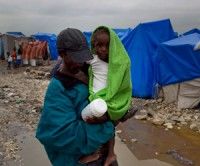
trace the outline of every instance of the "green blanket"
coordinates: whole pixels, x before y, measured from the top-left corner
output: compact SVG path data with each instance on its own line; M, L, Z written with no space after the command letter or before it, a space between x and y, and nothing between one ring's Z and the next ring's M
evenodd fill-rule
M90 94L89 99L91 101L98 98L101 98L105 100L108 106L108 113L110 117L111 120L118 120L123 117L129 108L130 108L132 95L132 91L130 75L130 60L126 51L123 45L118 37L115 32L111 29L106 27L109 31L110 35L109 54L108 74L107 83L107 87L95 93L92 91L93 83L93 76L91 68L91 66L89 70L89 90Z

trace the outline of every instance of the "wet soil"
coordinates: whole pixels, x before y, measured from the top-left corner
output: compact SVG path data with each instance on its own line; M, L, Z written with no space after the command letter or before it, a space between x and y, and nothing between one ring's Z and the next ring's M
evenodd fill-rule
M196 166L200 165L200 134L192 131L186 127L180 130L176 129L166 131L163 127L159 126L155 126L150 123L146 121L142 121L136 120L133 118L122 124L119 124L118 129L120 129L122 132L119 134L121 139L125 142L131 151L135 154L138 159L142 160L152 158L156 158L160 160L165 161L172 164L176 166L185 165L196 165ZM133 139L138 141L133 142Z

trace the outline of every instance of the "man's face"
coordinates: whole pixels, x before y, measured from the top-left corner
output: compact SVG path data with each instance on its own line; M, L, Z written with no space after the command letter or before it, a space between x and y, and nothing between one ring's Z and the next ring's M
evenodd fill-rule
M65 66L68 68L69 72L73 73L74 74L78 73L81 69L83 65L83 63L78 63L72 60L69 55L64 55L63 58Z
M96 38L95 45L94 45L96 53L100 59L106 62L108 62L109 46L110 38L109 40L109 35L106 33L99 33Z

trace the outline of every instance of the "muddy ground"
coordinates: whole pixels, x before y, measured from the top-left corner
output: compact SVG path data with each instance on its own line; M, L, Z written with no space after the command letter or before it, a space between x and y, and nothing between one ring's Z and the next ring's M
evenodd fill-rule
M122 141L126 143L131 151L140 159L144 159L157 158L161 160L166 161L174 165L200 165L200 161L199 157L200 153L200 111L198 108L194 109L178 110L175 103L168 104L164 103L162 99L152 100L137 99L133 97L133 106L138 108L139 110L135 116L124 123L118 125L116 132L120 137ZM44 96L49 80L49 72L52 66L26 67L21 67L18 69L7 70L5 62L0 62L0 165L9 165L10 161L16 160L17 165L23 165L23 160L19 154L20 147L16 137L22 134L31 133L35 131L41 111Z

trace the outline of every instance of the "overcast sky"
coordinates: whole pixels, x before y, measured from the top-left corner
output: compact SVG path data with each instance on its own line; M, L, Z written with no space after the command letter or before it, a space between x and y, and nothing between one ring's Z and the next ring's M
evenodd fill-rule
M4 33L8 31L21 31L26 35L30 35L39 32L58 33L66 27L74 27L82 30L83 31L89 31L94 30L94 28L100 25L106 25L115 28L121 28L134 27L143 22L148 22L168 18L170 19L175 31L183 32L193 28L200 28L200 0L11 0L0 0L0 32Z

